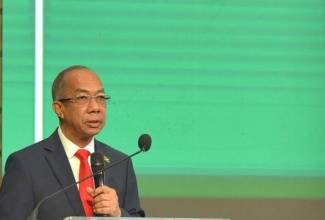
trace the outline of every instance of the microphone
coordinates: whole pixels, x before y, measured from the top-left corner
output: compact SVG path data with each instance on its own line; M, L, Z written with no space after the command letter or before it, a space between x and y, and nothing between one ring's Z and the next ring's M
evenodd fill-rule
M95 152L91 154L91 166L92 172L93 174L98 172L99 173L93 176L95 185L95 189L96 188L100 186L103 186L104 184L105 177L104 172L100 171L105 167L104 163L104 159L103 155L99 152ZM108 217L108 215L104 214L95 214L95 216L102 217Z
M64 188L46 197L39 201L35 208L30 215L27 220L37 220L38 212L40 205L44 203L47 200L59 194L84 181L90 178L99 174L100 173L104 173L108 169L115 166L124 161L127 160L141 152L145 152L149 150L151 146L152 141L150 135L146 134L142 134L139 138L138 143L140 150L108 166L99 169L94 173ZM104 175L102 175L102 180L104 180Z
M101 170L104 169L105 165L104 164L104 160L103 155L99 152L95 152L91 154L91 167L93 175L95 173L96 173ZM95 188L96 188L100 186L104 185L104 183L105 177L104 172L100 172L92 177L94 177Z
M152 141L150 135L146 134L142 134L139 138L138 143L139 148L144 152L149 150L151 146Z

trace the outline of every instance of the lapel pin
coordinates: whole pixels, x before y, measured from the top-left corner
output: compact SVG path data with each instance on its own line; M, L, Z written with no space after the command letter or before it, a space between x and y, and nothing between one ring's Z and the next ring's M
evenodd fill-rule
M104 156L104 161L108 163L110 163L110 161L108 157Z

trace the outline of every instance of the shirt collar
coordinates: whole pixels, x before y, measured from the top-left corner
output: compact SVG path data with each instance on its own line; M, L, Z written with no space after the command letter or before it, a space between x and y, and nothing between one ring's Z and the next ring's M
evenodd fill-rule
M75 155L76 151L80 149L80 147L79 147L67 138L63 133L60 127L58 129L58 133L65 151L69 160L71 158ZM90 154L94 153L94 139L93 137L89 144L84 147L83 149L87 150L91 153Z

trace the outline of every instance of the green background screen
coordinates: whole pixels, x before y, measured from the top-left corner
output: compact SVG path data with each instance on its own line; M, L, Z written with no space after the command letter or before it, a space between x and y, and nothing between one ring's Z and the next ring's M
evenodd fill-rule
M3 164L9 154L35 142L35 133L42 132L44 137L49 136L59 124L51 106L51 84L58 73L66 67L77 64L89 66L101 76L107 92L113 97L108 107L108 118L106 127L96 138L128 154L138 151L137 138L145 132L151 135L153 143L150 151L133 158L142 196L225 197L296 197L325 198L325 2L320 0L248 0L206 1L196 0L186 1L176 0L170 1L128 0L66 1L60 0L44 1L43 14L43 63L35 58L36 44L35 40L37 19L34 1L3 0ZM35 70L38 63L43 67L42 92L37 92ZM43 112L41 132L35 123L37 109ZM35 105L35 96L42 97L43 105ZM198 193L197 187L205 188Z

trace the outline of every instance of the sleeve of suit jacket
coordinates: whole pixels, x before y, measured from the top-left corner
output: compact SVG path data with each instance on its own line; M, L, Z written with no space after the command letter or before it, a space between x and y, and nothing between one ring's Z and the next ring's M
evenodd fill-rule
M26 216L29 216L32 211L35 204L31 201L34 201L32 193L32 188L27 169L25 169L24 161L19 159L15 157L15 153L8 157L5 168L6 171L3 180L0 193L0 220L9 220L26 219Z
M131 159L129 160L128 161L127 170L126 187L125 194L125 198L123 198L124 204L120 204L123 208L121 209L122 213L122 217L128 217L132 216L137 217L144 217L145 215L144 211L141 209L140 204L138 192L137 182Z

